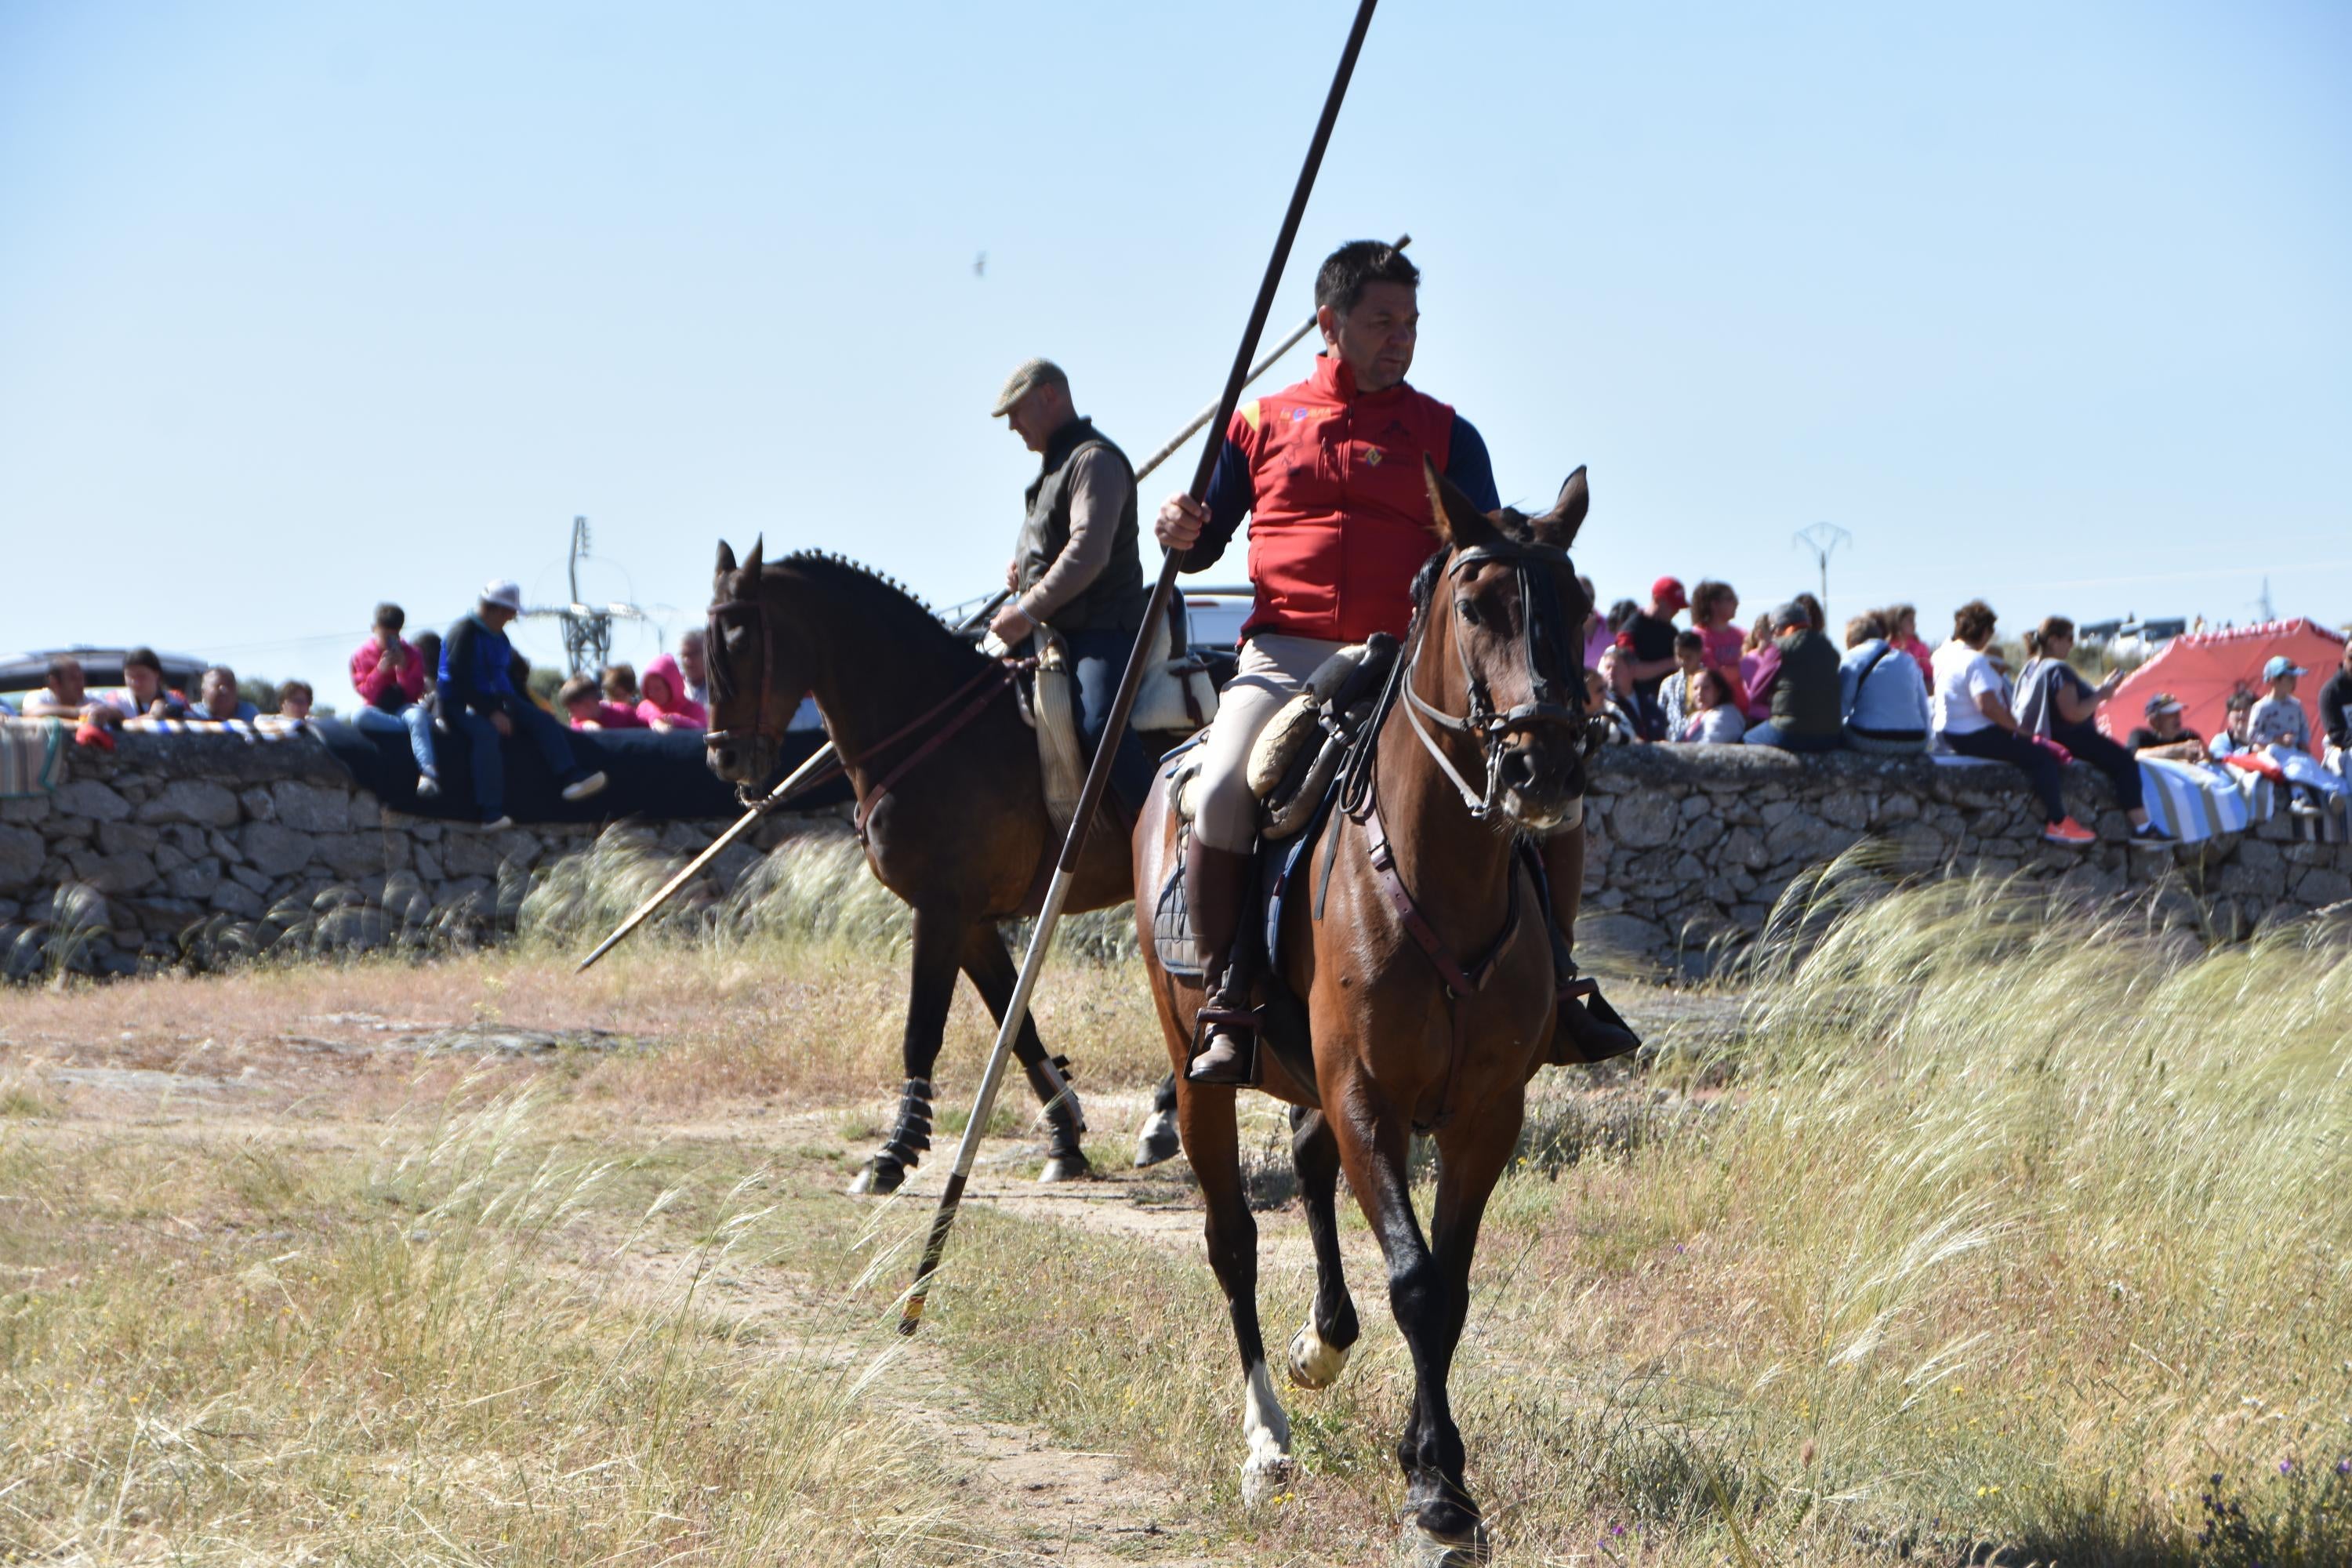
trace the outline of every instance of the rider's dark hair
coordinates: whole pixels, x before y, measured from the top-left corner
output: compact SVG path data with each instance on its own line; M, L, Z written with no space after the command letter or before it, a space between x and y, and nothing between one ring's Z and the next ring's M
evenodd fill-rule
M1418 287L1419 274L1416 266L1393 246L1381 241L1360 240L1343 245L1324 260L1318 275L1315 296L1317 307L1330 306L1339 315L1347 316L1360 302L1366 286L1374 282L1398 283L1409 288Z

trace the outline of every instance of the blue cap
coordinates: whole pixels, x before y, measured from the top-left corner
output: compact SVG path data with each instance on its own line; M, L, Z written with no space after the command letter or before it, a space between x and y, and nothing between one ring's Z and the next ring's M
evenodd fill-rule
M2308 673L2306 669L2294 664L2287 656L2278 655L2271 658L2263 667L2263 679L2266 681L2273 681L2284 676L2292 675L2299 677Z

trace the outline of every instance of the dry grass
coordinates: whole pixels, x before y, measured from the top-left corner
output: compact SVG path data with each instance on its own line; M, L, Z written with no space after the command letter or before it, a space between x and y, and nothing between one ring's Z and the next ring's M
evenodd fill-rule
M593 1263L639 1224L718 1268L780 1270L859 1331L886 1316L924 1205L862 1208L835 1195L842 1137L892 1092L903 980L886 932L777 922L748 935L686 921L572 979L556 921L506 952L420 964L371 961L0 996L0 1551L72 1556L604 1559L946 1561L994 1540L948 1496L921 1441L845 1400L842 1364L614 1288ZM1645 1080L1601 1094L1559 1073L1539 1080L1522 1166L1496 1194L1454 1392L1507 1562L1957 1562L1979 1541L2066 1563L2343 1563L2352 1552L2352 964L2342 939L2308 927L2213 949L2185 932L2054 909L2009 888L1951 882L1853 904L1835 879L1802 889L1759 961L1739 1037L1680 1036ZM1339 1389L1290 1399L1305 1474L1291 1507L1247 1520L1234 1497L1239 1392L1224 1312L1195 1242L970 1210L925 1331L992 1412L1041 1424L1074 1447L1130 1453L1223 1510L1234 1559L1354 1564L1386 1552L1400 1489L1390 1452L1410 1384L1368 1237L1342 1210L1367 1342ZM1141 1089L1165 1066L1135 970L1125 962L1050 971L1041 1012L1090 1084ZM646 1047L502 1064L289 1052L352 1016L616 1030ZM104 1062L277 1082L191 1135L142 1133L55 1079L58 1066ZM1263 1306L1276 1344L1303 1313L1311 1280L1294 1215L1266 1213ZM969 1086L992 1030L967 993L951 1024L942 1083ZM779 1152L765 1114L782 1104L830 1110ZM1137 1194L1183 1202L1173 1179Z
M2207 952L2178 934L2053 910L1993 885L1950 882L1849 911L1818 943L1768 965L1738 1055L1675 1064L1692 1081L1737 1080L1734 1093L1583 1118L1595 1153L1548 1178L1538 1157L1496 1194L1454 1391L1478 1485L1525 1561L1570 1560L1601 1550L1628 1561L1958 1559L1976 1541L2066 1563L2343 1563L2352 1545L2352 992L2346 942L2306 928ZM980 1225L934 1314L975 1373L1083 1443L1127 1443L1224 1497L1238 1457L1238 1389L1222 1310L1205 1268L1148 1244L995 1218ZM1410 1385L1373 1260L1358 1247L1368 1353L1337 1392L1292 1399L1309 1473L1299 1514L1277 1522L1267 1543L1348 1563L1386 1539L1398 1486L1388 1453ZM1295 1246L1270 1251L1262 1298L1276 1341L1302 1316L1311 1280ZM1540 1091L1535 1122L1552 1130L1577 1121L1559 1083Z
M891 1416L856 1396L854 1366L786 1347L747 1357L676 1291L645 1301L614 1288L602 1236L655 1225L680 1193L631 1153L535 1141L528 1097L509 1095L389 1133L380 1152L205 1139L177 1146L0 1136L0 1561L471 1562L930 1563L992 1556L985 1541L954 1516L943 1471ZM697 1227L695 1280L710 1276L773 1210L756 1181L724 1194Z

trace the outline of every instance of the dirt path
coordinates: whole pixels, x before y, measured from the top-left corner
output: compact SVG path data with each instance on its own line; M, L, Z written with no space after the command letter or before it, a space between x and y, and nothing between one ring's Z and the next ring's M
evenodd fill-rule
M1164 1479L1139 1469L1121 1455L1068 1449L1034 1426L981 1415L982 1400L955 1373L931 1341L900 1339L870 1322L860 1328L837 1298L808 1289L775 1270L716 1272L697 1279L698 1253L641 1243L617 1254L589 1247L604 1260L593 1266L642 1306L673 1310L690 1288L697 1311L737 1331L745 1355L788 1355L795 1365L826 1365L856 1381L860 1397L881 1406L947 1459L966 1520L989 1539L1020 1541L1034 1561L1094 1568L1146 1561L1170 1568L1202 1568L1231 1559L1205 1554L1217 1531L1203 1527L1185 1498Z
M740 1354L835 1370L933 1448L953 1478L959 1514L982 1540L1019 1543L1009 1561L1096 1565L1145 1563L1187 1568L1233 1561L1229 1528L1166 1479L1117 1454L1075 1450L982 1398L932 1339L898 1340L866 1303L810 1287L787 1268L710 1263L709 1253L649 1236L625 1243L618 1234L577 1237L577 1266L645 1306L673 1310L684 1300L724 1328ZM657 1046L590 1029L543 1030L518 1022L460 1027L348 1011L302 1016L295 1030L243 1039L228 1050L165 1024L115 1037L0 1041L0 1069L13 1053L62 1104L61 1133L79 1125L156 1142L227 1138L356 1151L381 1145L389 1105L415 1092L421 1063L446 1062L450 1078L522 1083L557 1054ZM1201 1212L1182 1159L1146 1172L1125 1166L1125 1149L1150 1109L1149 1090L1088 1094L1089 1141L1107 1169L1096 1181L1045 1186L1033 1179L1046 1150L1024 1104L1014 1129L984 1142L966 1204L1202 1258ZM680 1114L593 1110L600 1133L642 1148L698 1144L765 1150L782 1159L840 1152L838 1174L803 1165L795 1179L841 1187L870 1142L854 1133L863 1118L878 1126L893 1108L879 1093L866 1103L776 1110L754 1099L725 1098ZM1253 1100L1244 1106L1244 1149L1274 1172L1259 1222L1263 1289L1301 1288L1314 1267L1302 1220L1279 1187L1287 1172L1287 1126L1279 1105ZM1704 1036L1734 1026L1737 1003L1658 993L1627 1007L1641 1024ZM896 1203L928 1215L953 1161L958 1139L943 1133ZM1370 1234L1342 1224L1343 1250L1360 1301L1375 1301L1381 1264ZM1269 1336L1286 1342L1288 1328L1269 1322Z

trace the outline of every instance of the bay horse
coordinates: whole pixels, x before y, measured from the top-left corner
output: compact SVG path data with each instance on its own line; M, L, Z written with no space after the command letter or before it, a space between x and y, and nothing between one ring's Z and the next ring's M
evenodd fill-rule
M853 1193L892 1193L930 1144L932 1077L959 970L968 977L1000 1024L1018 975L998 922L1036 912L1058 841L1047 814L1036 737L1018 714L1008 672L889 580L843 558L805 552L766 563L759 543L740 564L726 542L719 543L706 640L711 705L707 762L721 778L756 787L774 773L780 739L803 698L813 694L856 795L857 832L874 876L912 909L911 984L902 1041L905 1082L894 1128L850 1188ZM1075 1180L1092 1173L1080 1142L1085 1120L1074 1095L1062 1096L1033 1019L1024 1023L1014 1051L1046 1111L1051 1150L1041 1181ZM1108 908L1133 896L1129 847L1115 832L1092 834L1067 901L1072 910Z
M1446 1394L1482 1213L1519 1139L1526 1086L1548 1055L1559 991L1547 910L1524 839L1571 829L1582 820L1587 730L1578 633L1591 606L1567 553L1590 506L1584 469L1572 474L1549 514L1484 513L1425 464L1439 546L1414 581L1412 624L1326 833L1301 858L1305 886L1284 900L1257 1054L1263 1091L1292 1104L1293 1151L1318 1276L1309 1319L1289 1344L1289 1377L1304 1389L1326 1387L1339 1374L1361 1328L1343 1275L1334 1204L1342 1168L1384 1255L1391 1308L1409 1350L1416 1386L1396 1455L1407 1482L1406 1544L1421 1562L1453 1565L1485 1560L1485 1524L1464 1479L1465 1451ZM1208 1257L1227 1300L1244 1377L1243 1495L1253 1503L1280 1489L1292 1474L1288 1421L1268 1375L1255 1300L1256 1228L1242 1186L1234 1089L1185 1080L1202 986L1166 969L1152 941L1153 899L1136 901L1141 949L1176 1078L1180 1134L1203 1194ZM1165 770L1136 827L1137 886L1162 887L1179 839ZM1416 1131L1434 1132L1439 1172L1428 1238L1412 1205L1409 1151ZM1286 1002L1294 1037L1281 1047L1277 999Z

